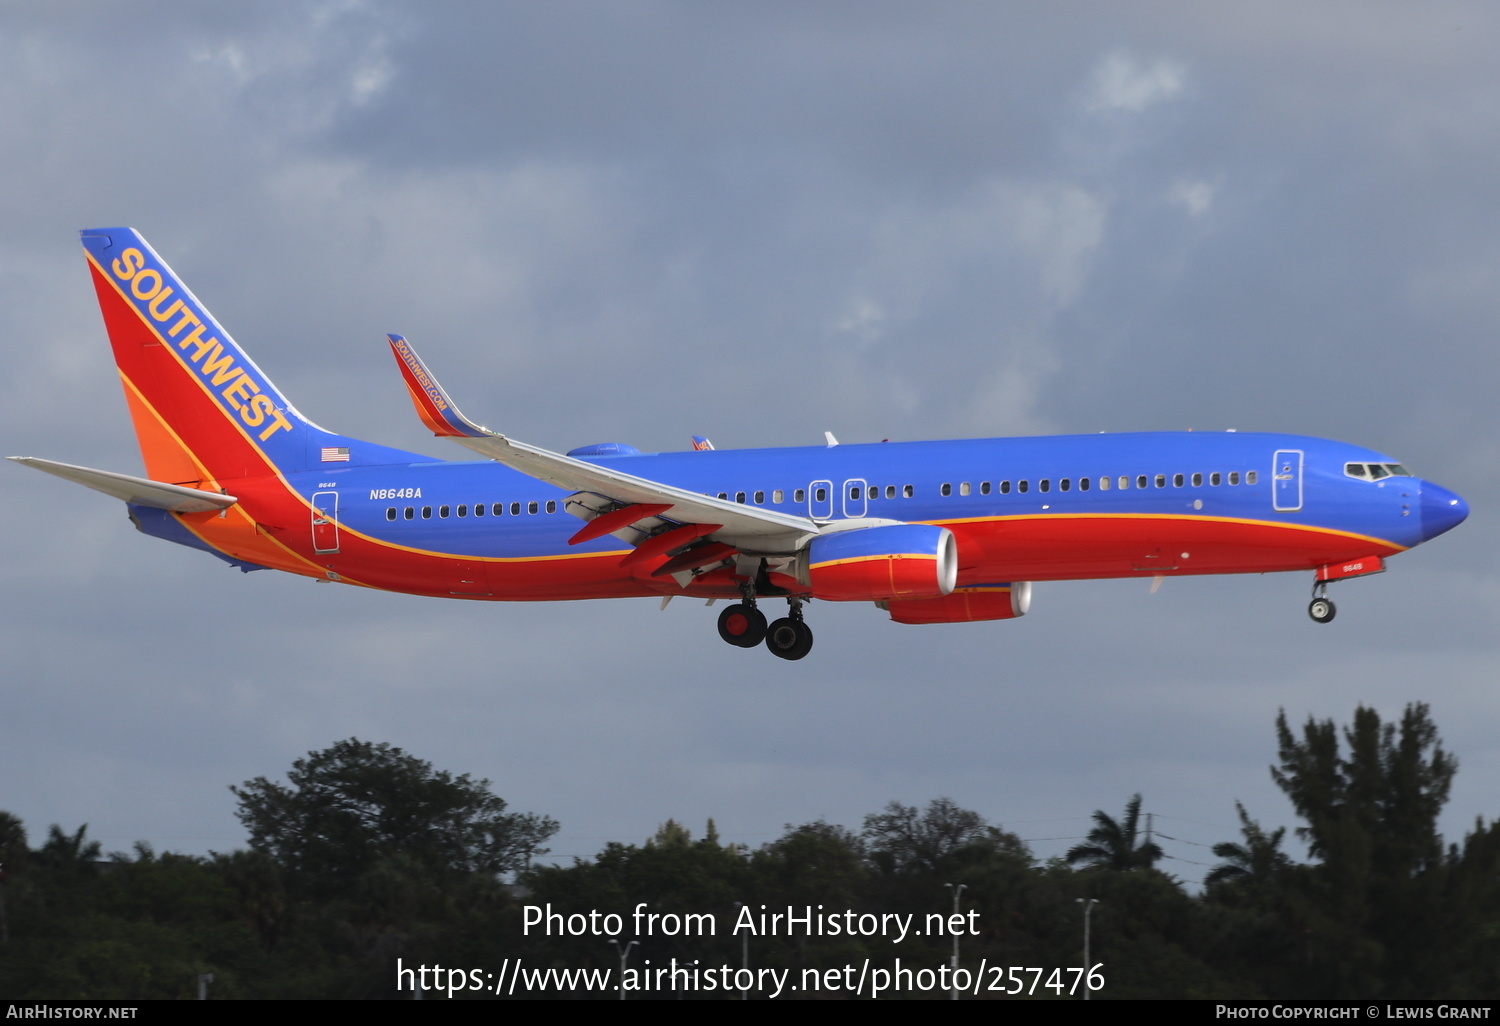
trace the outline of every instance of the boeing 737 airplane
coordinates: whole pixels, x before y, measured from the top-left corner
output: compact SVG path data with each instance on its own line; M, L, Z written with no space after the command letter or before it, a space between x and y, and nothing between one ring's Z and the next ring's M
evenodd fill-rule
M1370 449L1308 437L1255 433L1146 433L843 445L726 451L695 437L692 451L648 454L615 442L555 453L483 428L461 414L404 338L388 338L419 417L437 436L453 439L483 458L446 462L326 431L302 417L133 228L84 230L82 239L147 473L137 477L26 457L12 459L124 500L138 530L211 553L246 571L271 568L333 582L440 597L522 601L680 595L732 601L717 617L721 638L745 649L763 643L779 658L801 659L813 644L802 610L809 599L871 602L900 624L929 624L1008 619L1027 613L1033 581L1299 571L1313 576L1312 619L1333 620L1328 583L1383 571L1387 558L1452 529L1468 515L1465 500ZM788 602L787 615L769 623L758 604L774 597Z

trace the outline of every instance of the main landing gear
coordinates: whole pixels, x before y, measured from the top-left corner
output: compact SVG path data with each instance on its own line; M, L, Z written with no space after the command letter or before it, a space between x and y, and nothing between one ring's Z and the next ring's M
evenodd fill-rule
M765 615L756 608L754 597L747 589L745 601L729 606L720 613L718 620L718 632L723 640L738 647L752 648L764 641L767 648L777 657L789 660L799 660L809 653L813 644L813 634L803 619L801 598L789 598L789 615L768 624Z
M1327 581L1316 581L1313 587L1313 597L1308 609L1309 616L1318 623L1327 623L1333 620L1336 614L1336 608L1333 602L1327 598Z

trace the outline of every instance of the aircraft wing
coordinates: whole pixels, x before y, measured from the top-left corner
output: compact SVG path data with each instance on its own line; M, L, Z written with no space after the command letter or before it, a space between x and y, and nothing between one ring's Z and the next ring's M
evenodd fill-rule
M792 554L820 530L811 519L723 500L640 477L519 442L470 421L458 409L404 338L391 334L390 343L420 419L439 437L446 437L511 468L555 486L581 493L569 500L570 512L590 520L630 505L642 505L643 517L655 517L670 523L719 525L712 538L747 553ZM613 530L606 532L629 538L630 532ZM632 521L619 519L619 526L626 529ZM638 531L642 541L649 531Z
M13 461L82 485L132 504L183 513L212 511L225 509L239 501L236 497L189 487L153 481L117 473L98 470L32 457L6 457Z

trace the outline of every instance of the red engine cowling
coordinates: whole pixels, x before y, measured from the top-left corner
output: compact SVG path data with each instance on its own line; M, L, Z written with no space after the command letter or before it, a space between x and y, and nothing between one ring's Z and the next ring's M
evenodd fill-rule
M909 624L955 623L1014 618L1024 615L1030 607L1031 582L1017 582L1009 584L984 585L960 589L940 598L894 600L882 603L893 621Z
M833 532L814 539L808 550L808 576L814 598L835 601L864 601L906 598L940 598L953 590L957 575L957 547L952 531L930 525L913 524L871 527Z

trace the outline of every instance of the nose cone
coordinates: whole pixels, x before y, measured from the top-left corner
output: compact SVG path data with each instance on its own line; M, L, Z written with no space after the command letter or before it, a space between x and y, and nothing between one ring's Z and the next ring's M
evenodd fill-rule
M1424 481L1421 487L1421 526L1423 540L1429 540L1453 528L1466 519L1469 513L1468 504L1459 496L1448 490Z

